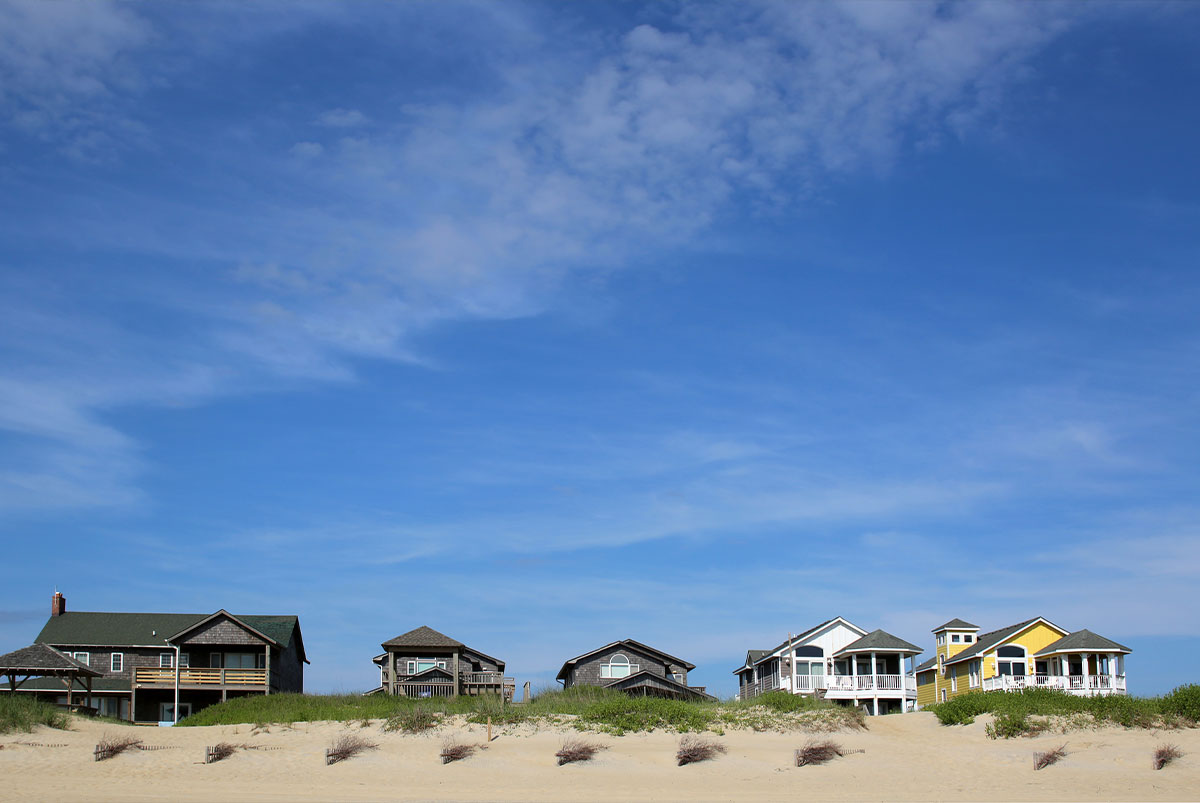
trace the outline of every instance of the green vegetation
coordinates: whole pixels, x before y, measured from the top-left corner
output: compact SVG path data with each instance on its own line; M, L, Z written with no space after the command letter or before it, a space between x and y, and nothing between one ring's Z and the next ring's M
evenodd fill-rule
M70 717L63 711L51 704L34 699L29 695L8 693L0 696L0 733L6 733L15 731L32 732L35 726L41 725L64 730L69 729Z
M1195 726L1200 723L1200 685L1180 686L1167 695L1152 698L1117 695L1097 697L1079 697L1055 690L1027 689L1019 693L999 691L989 692L972 692L929 707L943 725L970 724L979 714L992 713L995 719L987 726L987 735L993 738L1008 738L1039 733L1049 728L1048 717L1065 718L1068 727L1078 727L1088 724L1111 724L1139 728Z
M326 720L361 723L381 719L384 732L420 732L435 726L448 716L461 715L474 724L492 723L500 726L539 722L572 725L580 730L617 734L662 729L680 732L717 731L732 728L781 731L831 731L866 727L859 711L778 691L748 702L688 702L650 697L630 697L618 691L596 687L544 690L526 704L505 703L497 696L418 699L384 696L282 694L239 698L207 708L179 722L180 726L251 724L264 728L271 724Z

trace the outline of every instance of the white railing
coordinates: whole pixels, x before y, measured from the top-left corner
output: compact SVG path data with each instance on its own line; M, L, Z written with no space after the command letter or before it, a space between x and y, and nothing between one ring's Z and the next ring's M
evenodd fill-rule
M1074 675L1060 676L1039 674L1041 675L1017 676L1005 675L984 679L982 685L983 691L1019 691L1025 688L1040 688L1053 689L1073 693L1110 692L1126 692L1126 679L1124 675Z
M864 691L891 691L910 690L915 691L915 678L893 674L882 674L880 675L861 675L855 676L843 675L827 676L826 681L826 686L829 691L844 693Z
M506 678L499 672L468 672L461 675L462 683L473 685L490 685L515 684L514 678Z
M796 675L794 678L794 690L800 692L810 692L826 688L825 675Z

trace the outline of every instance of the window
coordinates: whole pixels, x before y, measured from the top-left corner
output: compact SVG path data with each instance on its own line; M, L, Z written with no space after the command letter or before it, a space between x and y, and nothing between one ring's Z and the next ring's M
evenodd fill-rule
M675 681L681 684L685 683L685 678L684 673L678 672L672 674L672 676Z
M159 668L173 668L174 664L174 654L170 652L164 652L159 654Z
M969 686L972 688L977 688L980 684L980 660L975 660L970 662L969 663Z
M945 634L939 634L937 637L937 645L945 645Z
M954 643L959 643L961 638L959 634L956 634L952 635L951 640Z
M190 668L190 654L186 653L180 653L180 668Z
M223 653L224 668L245 669L264 668L265 664L265 656L260 653Z
M411 659L407 661L407 674L414 675L436 667L443 669L447 669L447 662L443 660L429 659Z
M998 661L997 666L997 674L1004 676L1024 677L1026 673L1025 649L1018 645L1006 645L998 648L996 653Z
M947 702L947 690L943 688L940 692L941 698L941 702Z
M90 653L86 652L74 652L73 656L75 660L86 665L90 666Z
M965 643L972 643L973 638L971 634L966 634L962 636L964 644Z
M626 656L620 653L618 653L609 658L608 663L600 665L600 675L602 679L612 679L628 677L640 670L639 664L632 664Z
M957 692L957 666L955 670L951 672L951 692Z
M111 655L110 671L114 673L118 673L123 671L123 653L118 653L114 652Z
M941 675L945 676L945 656L938 654L938 661L939 671Z

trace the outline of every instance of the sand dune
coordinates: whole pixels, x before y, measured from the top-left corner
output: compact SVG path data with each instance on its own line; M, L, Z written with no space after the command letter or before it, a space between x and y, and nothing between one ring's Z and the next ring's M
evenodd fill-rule
M868 800L1050 800L1194 800L1200 797L1200 730L1155 732L1107 728L994 742L984 735L984 719L967 727L943 727L928 713L871 719L869 731L832 736L847 748L864 750L819 767L792 767L793 750L812 737L802 734L735 732L716 737L729 751L711 762L677 768L673 758L680 736L670 733L586 737L609 746L590 762L559 767L553 755L573 729L520 727L501 732L486 749L461 762L443 765L438 756L446 737L484 744L485 728L456 720L428 736L382 734L378 722L365 729L338 723L304 723L257 732L249 725L194 728L134 728L77 719L71 732L41 729L34 733L0 735L0 800L30 801L226 800L230 801L511 800ZM324 751L340 733L350 730L370 737L380 747L333 766L324 765ZM130 733L165 750L129 752L103 762L92 761L92 749L102 736ZM263 749L241 751L219 763L203 765L204 747L221 741L247 743ZM1032 754L1066 742L1069 755L1058 765L1034 772ZM1160 772L1152 768L1153 749L1166 741L1178 745L1186 755ZM27 746L24 741L66 746Z

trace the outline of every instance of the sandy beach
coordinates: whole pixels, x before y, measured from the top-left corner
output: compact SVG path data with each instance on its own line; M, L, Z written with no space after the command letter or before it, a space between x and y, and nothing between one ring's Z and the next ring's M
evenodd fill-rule
M490 745L464 761L443 765L438 755L446 738L483 745L487 729L456 720L422 736L380 733L379 721L367 728L331 722L271 726L266 733L249 725L190 728L137 728L77 719L69 732L42 728L31 734L5 734L0 740L0 799L7 801L273 800L778 800L804 798L826 800L1194 800L1200 797L1200 730L1154 731L1105 728L1008 740L989 740L984 734L985 716L971 726L943 727L929 713L872 719L868 732L836 733L831 738L855 752L821 767L794 767L793 751L813 736L739 731L715 737L728 751L710 762L679 767L673 761L680 735L662 732L622 736L584 735L607 747L590 762L558 767L554 754L574 729L558 727L498 729ZM377 741L378 748L332 766L324 765L324 749L347 730ZM102 736L133 735L159 750L133 750L99 763L91 752ZM219 763L203 764L205 747L221 742L247 743L260 749L242 750ZM1185 755L1161 771L1152 769L1151 752L1162 743L1176 744ZM1041 772L1033 770L1033 754L1066 743L1069 756Z

